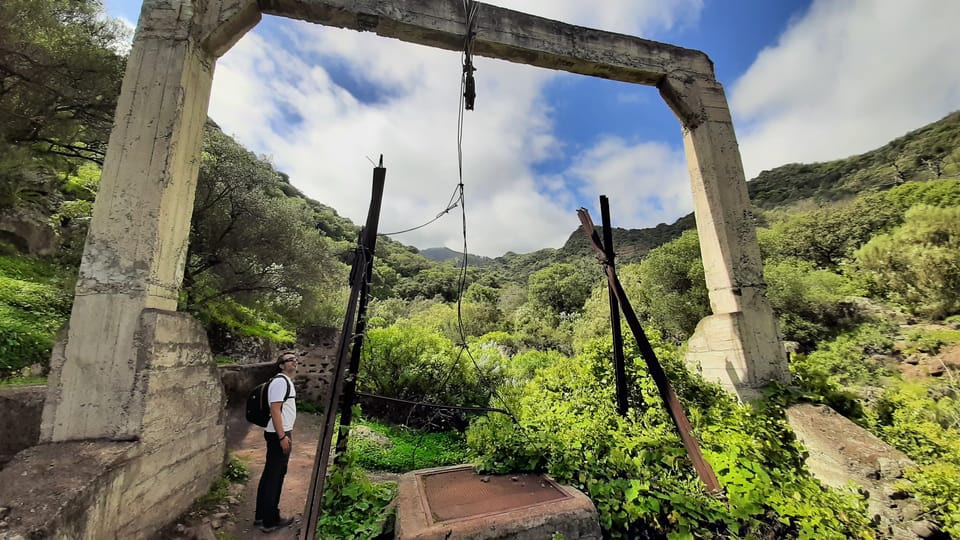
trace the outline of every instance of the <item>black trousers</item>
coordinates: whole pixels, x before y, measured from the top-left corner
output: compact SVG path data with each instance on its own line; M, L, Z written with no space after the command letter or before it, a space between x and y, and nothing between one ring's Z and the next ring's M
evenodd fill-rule
M276 524L280 519L279 505L280 497L290 455L284 453L277 434L264 431L264 436L267 446L267 450L265 463L258 487L255 514L255 520L262 520L264 526L271 526ZM287 431L286 434L290 441L292 452L292 441L291 432Z

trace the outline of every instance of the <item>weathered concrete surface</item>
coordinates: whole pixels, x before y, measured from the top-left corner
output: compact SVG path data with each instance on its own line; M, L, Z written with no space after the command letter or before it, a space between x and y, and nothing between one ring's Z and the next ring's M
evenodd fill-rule
M894 487L895 482L903 477L904 469L915 465L907 456L831 409L824 405L796 404L786 410L788 420L798 439L808 449L807 465L813 475L824 484L837 488L844 488L851 482L863 488L868 494L868 515L879 522L878 530L886 537L900 539L915 539L921 537L915 531L936 531L936 527L922 519L919 503Z
M693 74L714 79L713 64L703 52L620 34L576 26L475 1L478 7L473 29L475 33L473 48L475 54L519 63L639 84L655 85L666 75L672 73ZM264 13L303 20L324 25L367 31L413 43L456 51L464 49L465 17L462 1L455 0L260 0L260 6Z
M0 501L9 508L8 529L0 533L0 538L61 538L69 539L144 538L167 521L176 517L206 491L218 472L223 458L223 448L216 453L207 448L210 440L198 438L193 440L185 439L154 453L145 453L142 445L132 442L86 441L44 444L25 451L0 472ZM199 453L212 465L205 471L198 471L191 462Z
M213 72L213 58L189 38L193 14L190 1L145 1L127 67L82 260L66 345L51 381L50 390L57 393L56 399L47 399L42 439L49 442L95 438L130 439L137 437L143 419L135 389L140 379L136 330L143 310L151 308L175 311L183 271L199 161L199 152Z
M0 417L0 469L20 451L38 444L44 403L47 393L47 385L34 385L21 387L0 387L0 409L11 413ZM255 364L233 364L217 366L218 374L225 395L227 408L242 408L250 390L276 373L277 369L274 361ZM298 390L298 395L311 395L310 388L319 389L329 388L330 384L326 370L296 376L294 383ZM311 350L302 358L309 359L317 351ZM321 358L328 358L324 355L320 354Z
M454 466L416 471L402 475L399 481L395 533L396 540L444 540L450 538L466 540L541 540L551 538L558 533L567 540L598 540L602 538L597 513L591 501L581 492L569 486L559 486L567 497L490 515L435 522L427 513L423 500L423 493L418 484L418 475L461 469L465 466Z
M772 382L789 382L786 354L780 339L775 316L766 298L761 259L739 151L726 99L721 85L713 80L670 76L658 86L662 95L683 123L684 144L691 179L697 227L709 296L713 315L701 321L690 341L687 360L700 366L705 377L719 383L745 400L756 398L756 389Z
M119 500L103 500L103 492L110 491L111 486L124 483L125 477L118 470L134 451L136 442L86 441L48 444L34 447L19 454L17 458L0 472L0 501L11 510L6 519L10 528L0 532L0 538L111 538L115 536L96 536L95 532L105 524L120 518Z
M140 419L137 437L125 442L103 440L48 442L21 452L0 473L0 501L11 508L9 535L21 534L25 537L90 538L142 538L183 512L198 497L205 493L218 473L225 457L224 394L201 325L189 315L146 309L137 327L137 380L128 414ZM57 392L48 390L46 409L64 404L48 402ZM36 503L41 500L49 512L39 512ZM84 465L75 470L79 461Z
M0 413L0 470L20 451L36 444L39 437L40 425L40 413L44 403L45 386L41 385L19 387L0 387Z

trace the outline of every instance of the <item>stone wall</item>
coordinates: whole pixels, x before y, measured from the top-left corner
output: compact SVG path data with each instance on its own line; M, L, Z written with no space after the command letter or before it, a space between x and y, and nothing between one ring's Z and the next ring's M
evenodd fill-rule
M244 407L249 391L278 372L276 362L265 362L254 364L231 364L219 366L220 377L227 400L227 408ZM299 391L300 386L295 384Z
M46 390L46 385L34 385L22 387L0 387L0 409L5 413L0 415L0 469L20 451L36 444L39 438L41 416Z
M47 389L44 384L24 387L0 387L0 409L9 413L0 416L0 470L4 467L17 453L38 443L42 412ZM327 333L328 341L318 341L319 347L308 349L302 358L304 362L294 382L301 401L320 403L324 392L329 390L334 358L329 346L336 347L336 330L331 336ZM274 361L255 364L234 364L218 366L219 375L223 388L227 408L243 407L250 390L276 373L277 369Z
M303 348L303 352L295 381L298 393L298 399L316 405L323 403L323 399L330 390L332 380L335 367L339 331L335 328L323 327L314 327L301 330L298 334L298 346Z

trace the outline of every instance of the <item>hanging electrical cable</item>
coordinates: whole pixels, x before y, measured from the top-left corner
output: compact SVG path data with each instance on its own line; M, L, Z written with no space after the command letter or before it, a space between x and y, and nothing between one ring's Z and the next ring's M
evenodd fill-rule
M446 207L431 220L419 226L387 234L394 235L412 231L429 225L459 206L461 210L461 225L463 241L463 258L458 277L457 292L457 326L460 340L458 352L437 386L441 395L445 394L450 378L465 354L471 361L481 383L488 391L487 400L496 398L503 408L438 405L420 401L400 400L371 395L365 397L386 399L411 405L404 424L409 426L413 423L415 411L419 408L428 408L433 412L424 419L420 429L442 429L453 419L453 411L496 412L507 415L519 429L520 433L529 441L529 436L519 423L506 401L491 382L469 349L463 319L462 305L468 277L468 251L463 169L464 110L473 110L476 91L472 58L473 52L474 26L479 5L472 0L463 0L466 30L462 59L461 86L458 108L457 135L458 183ZM423 431L415 444L411 458L414 462L423 437ZM368 355L373 353L368 348Z
M462 219L463 257L458 282L457 307L457 319L459 336L461 341L457 358L451 366L451 371L459 362L464 353L470 358L478 377L490 393L488 398L496 398L501 404L505 412L518 427L519 423L504 399L484 374L479 364L472 354L468 346L463 322L462 305L468 274L468 260L467 227L463 175L463 144L464 110L474 110L474 100L476 95L475 82L473 74L475 70L472 61L475 32L474 27L479 5L472 0L463 0L466 23L466 31L463 56L463 67L461 79L461 94L458 109L457 144L458 155L459 199ZM526 433L521 428L521 432L526 438Z
M473 53L474 23L480 5L471 0L463 0L463 5L466 29L462 57L462 67L460 101L458 108L458 167L459 183L457 187L459 191L459 198L456 190L445 208L432 219L421 225L398 231L384 234L388 236L401 234L414 231L427 226L439 219L463 201L462 145L463 110L474 110L476 94L476 87L474 75L476 69L473 64Z
M381 233L386 236L395 236L423 228L433 223L450 212L459 205L459 188L456 187L445 208L441 211L433 218L423 224L413 227L393 232Z

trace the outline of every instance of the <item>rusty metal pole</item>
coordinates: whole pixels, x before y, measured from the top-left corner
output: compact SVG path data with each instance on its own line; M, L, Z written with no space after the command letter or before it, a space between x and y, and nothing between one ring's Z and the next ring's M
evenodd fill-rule
M361 243L361 249L363 253L364 266L361 270L363 274L363 282L361 287L354 339L352 346L350 363L344 385L340 417L340 426L336 446L336 463L340 463L347 449L348 436L353 414L352 408L356 397L357 380L365 335L367 319L366 315L369 296L369 289L372 282L374 257L376 246L378 224L375 219L372 223L368 215L368 222L364 230L365 234ZM382 155L380 166L382 170Z
M613 268L607 264L605 249L587 210L582 208L578 212L578 216L604 269L610 287L614 291L628 325L635 337L642 356L655 383L669 415L673 421L685 448L699 477L709 492L715 493L721 490L719 483L711 466L704 458L694 435L692 427L674 391L653 350Z
M628 407L628 394L622 333L621 329L619 304L614 290L608 285L608 293L611 317L612 341L614 360L614 371L618 414L622 416L626 415ZM603 243L608 263L611 268L615 269L614 259L615 255L613 246L612 231L608 198L604 195L600 195L600 204L603 232Z
M350 344L353 340L358 300L365 276L363 264L364 254L361 247L354 262L351 277L351 290L338 346L334 376L329 393L324 400L324 423L317 449L311 480L309 485L300 539L305 540L313 540L320 515L327 467L329 459L339 400L345 372L348 364L347 354ZM374 168L372 193L365 231L374 231L373 237L378 224L386 172L381 155L379 166Z

